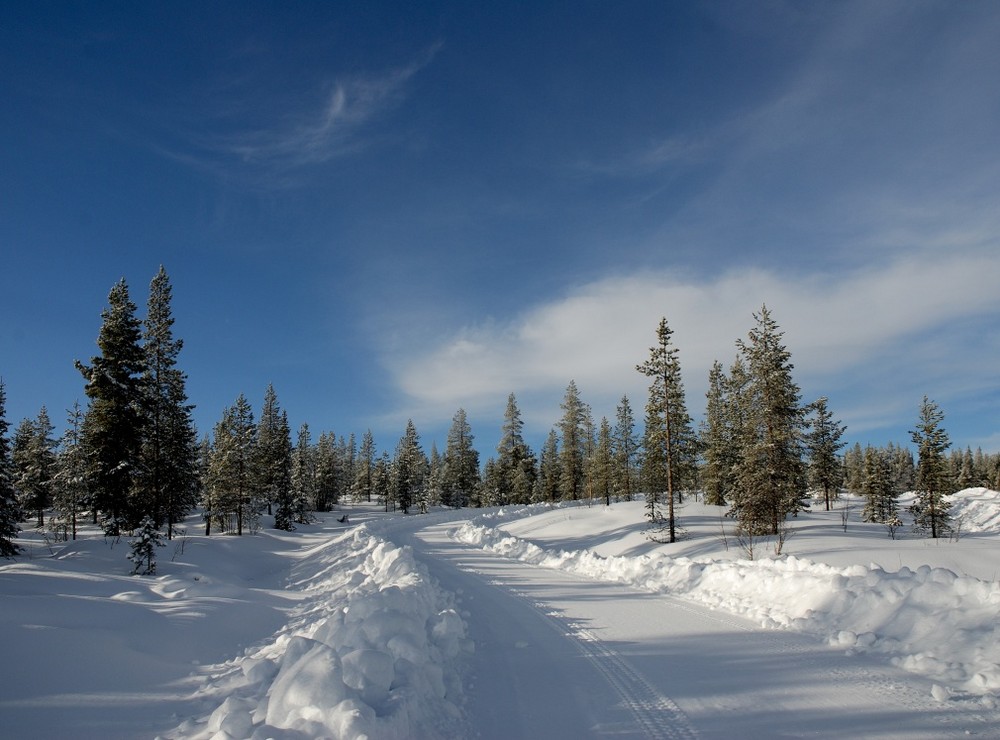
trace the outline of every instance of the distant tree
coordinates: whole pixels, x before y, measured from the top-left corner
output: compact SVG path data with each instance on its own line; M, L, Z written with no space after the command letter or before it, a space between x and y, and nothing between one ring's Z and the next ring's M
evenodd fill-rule
M205 536L211 536L211 527L217 505L215 491L212 482L213 445L210 436L205 433L199 445L197 467L199 479L199 488L201 496L201 502L205 524Z
M898 518L898 497L900 492L895 487L890 458L885 451L869 446L865 451L865 478L862 492L866 501L862 514L863 521L878 523L890 523Z
M810 426L810 430L806 437L806 444L809 455L809 471L812 484L824 492L825 510L831 511L831 498L835 496L843 477L842 465L837 453L847 444L840 440L847 427L834 419L827 406L828 399L822 396L810 406L813 416Z
M844 485L846 489L852 493L860 495L863 493L865 476L864 451L859 442L857 442L844 453L842 462L844 474Z
M412 420L408 420L405 433L398 443L393 464L393 477L392 484L393 496L396 504L405 515L412 507L416 506L422 510L426 511L426 476L429 463L421 448L419 436Z
M444 489L446 472L445 457L438 452L436 442L432 442L430 451L428 472L426 485L428 502L430 506L438 506L443 505L446 499L446 494ZM470 497L479 495L479 491L473 491Z
M474 445L474 437L464 409L460 408L455 415L448 433L446 450L444 456L442 488L442 501L445 505L458 507L467 506L473 494L478 488L480 483L479 464L479 454Z
M591 496L605 499L605 505L610 506L613 492L613 444L611 427L607 417L602 417L598 430L596 442L593 453L590 458L588 468L588 477L590 481Z
M172 539L174 528L194 507L197 499L197 434L191 415L194 407L188 403L185 374L177 368L177 359L184 342L173 337L172 288L162 265L151 283L144 329L144 366L141 382L143 421L140 474L136 481L138 491L135 504L139 513L152 515L158 526L166 522L168 539Z
M635 484L636 462L639 446L635 431L635 418L628 397L624 395L616 409L616 423L612 433L612 489L617 499L627 501L631 500Z
M393 463L387 451L383 451L376 461L373 478L372 493L376 500L383 505L386 511L390 511L390 506L394 506L395 501L393 497Z
M556 430L552 429L546 439L541 451L539 480L537 501L555 502L559 497L560 487L559 442Z
M291 522L303 524L310 522L309 509L316 498L316 448L312 447L309 428L307 423L303 423L299 428L296 446L292 454L292 460L290 480L291 495L290 504Z
M53 426L50 421L46 408L42 406L36 420L24 419L15 432L12 455L15 473L15 488L19 494L21 511L32 512L36 515L36 528L41 529L45 526L45 511L51 505L57 460L55 451L56 441L52 438Z
M336 445L335 436L332 432L322 432L314 450L315 464L315 479L313 487L313 508L317 511L324 512L329 511L340 502L340 494L339 483L340 479L339 462Z
M709 373L706 412L701 428L701 436L704 462L702 472L703 487L705 495L705 503L720 506L724 505L733 484L733 470L735 462L735 446L734 431L730 422L728 406L730 399L727 389L728 380L720 362L715 361Z
M273 385L269 384L266 390L258 424L254 448L253 467L254 486L262 501L267 503L269 514L274 504L275 529L288 530L292 529L293 512L291 486L292 448L290 429L286 413L281 410Z
M690 470L694 465L696 447L691 418L687 412L677 348L673 346L671 339L673 332L663 317L656 330L656 342L650 350L650 357L635 369L650 379L646 419L646 430L644 440L646 479L650 486L647 490L647 517L652 528L664 526L657 508L657 497L661 490L667 507L666 527L669 542L676 542L676 515L675 504L679 499L683 478L690 478Z
M748 373L748 381L740 393L738 403L743 419L738 436L739 454L736 466L730 513L738 519L741 530L755 534L778 534L785 517L804 509L806 489L803 455L804 414L800 402L799 388L792 377L790 354L781 341L783 336L765 305L754 317L757 323L749 333L747 341L739 340L737 345Z
M127 558L133 562L132 575L156 575L156 548L163 546L163 538L153 518L147 515L140 523L136 535L130 546L130 552Z
M376 447L374 437L369 428L362 437L352 489L353 499L357 501L364 501L371 502L374 491L374 478L376 459Z
M514 394L510 392L506 405L500 440L497 447L496 469L491 471L493 481L492 488L497 491L492 498L497 506L508 503L526 504L531 500L538 474L535 455L525 441L523 435L523 422Z
M918 424L911 434L911 438L918 450L918 459L916 471L916 500L910 508L914 518L914 527L920 530L929 530L933 539L947 534L951 529L949 510L951 505L947 499L950 477L944 452L951 446L948 434L940 425L944 418L944 414L935 403L924 396L921 406Z
M7 436L9 428L9 424L6 418L6 388L4 382L0 379L0 557L10 558L16 555L20 549L15 540L21 530L19 525L21 514L14 487L13 479L14 475L10 443Z
M563 500L578 500L583 492L585 477L584 465L588 441L587 424L590 418L590 408L581 400L575 381L571 380L567 387L563 402L560 407L564 412L558 426L561 433L562 443L559 452L559 490Z
M78 516L85 510L88 498L87 475L87 462L82 442L84 413L78 401L68 410L67 424L62 439L58 455L53 493L53 504L57 513L54 519L49 522L61 533L64 539L77 539Z
M251 405L241 393L233 406L227 408L216 426L209 477L212 494L214 518L223 531L231 531L235 525L236 535L242 535L245 527L252 532L258 528L262 501L256 494L255 459L256 428Z
M126 283L123 278L112 289L108 297L109 307L102 311L102 324L97 341L101 354L92 358L91 365L86 366L77 360L76 366L86 381L85 391L90 401L85 426L85 444L91 464L90 477L96 505L104 515L103 526L107 535L116 536L139 525L139 517L131 499L140 471L140 455L143 436L142 391L141 378L145 368L145 356L141 344L141 323L135 314L136 308L130 298Z

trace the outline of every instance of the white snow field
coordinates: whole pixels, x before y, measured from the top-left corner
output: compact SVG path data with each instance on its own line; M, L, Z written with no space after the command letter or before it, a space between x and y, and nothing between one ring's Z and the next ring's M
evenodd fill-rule
M971 488L952 497L961 536L938 541L859 522L860 502L850 498L796 517L779 557L773 541L757 541L751 562L718 509L691 502L679 509L682 539L671 546L649 541L640 502L519 507L392 516L362 505L350 508L351 524L339 524L334 514L289 534L266 529L254 536L201 536L194 517L186 535L158 551L158 576L130 576L126 541L112 546L92 530L76 542L48 544L34 532L22 533L26 554L0 564L0 649L9 669L0 689L0 737L7 738L481 738L1000 738L1000 493Z

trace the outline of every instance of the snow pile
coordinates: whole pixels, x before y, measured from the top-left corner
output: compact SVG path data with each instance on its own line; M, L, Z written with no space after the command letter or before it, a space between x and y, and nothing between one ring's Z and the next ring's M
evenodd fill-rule
M952 505L950 512L953 519L960 524L961 532L966 533L981 532L1000 532L1000 493L986 488L977 487L960 491L949 498Z
M305 601L297 607L287 625L260 646L221 666L200 691L208 697L209 712L199 719L186 721L166 736L190 738L396 738L460 736L466 734L461 712L462 690L458 666L464 651L471 649L464 622L454 608L453 598L432 583L423 566L415 561L409 548L402 548L373 535L362 525L305 553L293 571L290 587L305 592Z
M547 550L495 528L468 522L452 531L455 539L507 557L592 578L622 583L655 592L667 593L758 620L766 627L793 629L818 635L837 647L885 653L900 667L980 695L1000 691L1000 585L929 566L888 572L876 566L835 567L789 556L774 560L703 560L657 554L634 557L617 556L603 557L588 550Z

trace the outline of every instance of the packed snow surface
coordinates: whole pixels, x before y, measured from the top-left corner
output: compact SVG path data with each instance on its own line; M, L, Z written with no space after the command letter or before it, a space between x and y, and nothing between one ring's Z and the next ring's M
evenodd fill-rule
M752 620L766 629L813 635L849 658L884 661L928 683L922 700L978 717L970 734L992 736L1000 694L1000 586L1000 493L974 488L953 496L960 537L932 541L901 529L892 540L883 527L858 522L859 502L840 500L833 512L812 511L792 521L793 534L775 555L776 542L758 541L751 561L718 509L691 502L681 509L682 538L670 545L649 538L640 502L517 507L500 510L463 510L400 518L361 506L350 511L359 524L339 524L334 516L290 534L271 530L240 538L189 534L159 551L158 577L130 577L126 543L109 543L94 532L72 543L47 543L33 531L24 534L25 555L0 565L0 648L16 670L0 690L3 735L13 737L308 738L427 738L490 737L490 729L476 725L477 685L468 672L475 658L504 659L496 647L476 642L477 626L462 602L477 594L449 591L434 574L445 575L429 546L416 548L415 532L441 526L459 550L679 599ZM647 684L609 648L602 648L617 673L608 677L619 685ZM678 712L663 737L697 736L697 728ZM517 692L494 699L517 713ZM661 625L655 642L670 644L670 625ZM594 636L574 623L564 627L586 641ZM529 644L515 639L508 648L523 649ZM557 686L547 701L563 700Z

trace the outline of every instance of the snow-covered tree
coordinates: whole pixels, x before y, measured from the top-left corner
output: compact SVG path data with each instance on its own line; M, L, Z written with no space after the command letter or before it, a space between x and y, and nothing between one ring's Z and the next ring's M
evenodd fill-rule
M828 398L821 397L811 405L813 415L806 441L809 457L809 473L812 484L824 492L825 510L831 511L831 498L835 497L843 478L843 469L837 453L847 444L840 439L847 428L833 417L827 406Z
M749 333L747 341L740 340L737 344L747 371L747 383L735 398L742 417L738 434L738 459L736 463L730 513L738 519L741 529L754 534L777 534L786 516L800 511L805 505L806 486L803 452L804 413L800 403L799 389L793 378L789 352L781 342L783 335L765 305L754 317L757 323Z
M392 491L395 503L405 515L415 506L426 512L426 477L429 464L422 450L418 433L412 420L408 420L406 430L398 444L393 462Z
M53 504L56 514L50 521L50 526L65 539L76 539L78 518L85 509L88 498L87 473L87 463L82 442L84 413L77 401L68 411L66 428L63 435L58 455L53 493Z
M731 422L730 403L734 401L734 396L729 393L729 381L720 362L715 361L709 373L706 410L705 416L701 426L701 434L703 465L701 473L705 498L705 503L720 506L724 505L733 485L733 473L736 457L735 431Z
M612 489L617 500L630 501L635 488L636 462L639 446L635 431L635 421L634 414L627 396L623 396L616 409L616 421L612 434Z
M588 485L591 497L603 498L606 505L610 506L613 493L613 464L614 466L612 432L610 423L606 417L602 417L598 430L596 441L593 452L588 462Z
M108 297L109 307L102 311L102 324L97 341L101 354L92 358L89 367L77 361L76 366L86 381L85 392L90 400L85 427L85 444L91 464L90 477L96 505L103 514L105 532L111 537L136 527L141 517L131 501L140 470L140 450L143 438L142 390L141 381L146 356L141 345L141 323L136 316L136 307L130 298L126 282L123 278L112 289Z
M309 428L307 423L303 423L299 428L296 446L292 454L292 460L290 481L291 493L290 509L292 522L303 524L310 522L309 509L316 497L317 480L316 471L316 449L312 446Z
M559 441L558 434L555 429L551 429L542 448L539 470L537 501L555 502L559 497L560 488Z
M143 334L144 369L141 382L143 421L143 436L135 506L140 513L152 515L157 525L166 524L168 539L172 538L175 525L182 520L195 505L197 497L197 434L191 414L194 407L188 403L185 374L177 367L177 360L184 341L173 336L172 289L165 269L161 266L151 283Z
M950 475L945 453L950 446L949 436L941 426L944 416L938 405L924 396L921 406L918 424L911 434L912 441L917 447L916 490L917 498L909 510L913 515L915 528L930 532L932 539L948 534L951 529L949 510L952 504L946 498L949 493Z
M351 491L353 500L371 502L374 492L374 477L376 461L376 445L372 432L369 428L362 436L355 473Z
M649 358L635 369L650 379L644 440L644 480L647 484L647 517L652 528L667 528L669 542L676 542L676 514L675 505L679 500L683 480L690 477L697 452L697 448L691 419L687 412L677 348L673 346L671 339L673 332L663 317L656 330L657 342L651 347ZM667 513L665 524L658 509L659 502L666 503Z
M156 575L156 548L164 546L163 538L153 518L147 515L142 520L130 545L130 552L127 557L133 564L132 575Z
M289 425L286 413L280 409L277 395L271 383L266 389L259 420L254 448L254 483L257 494L267 506L269 512L274 504L275 529L292 530L293 511L291 485L292 445Z
M315 480L313 488L313 509L322 512L329 511L339 503L341 493L338 486L340 480L339 465L335 436L332 432L322 432L315 447Z
M491 478L493 482L491 486L497 492L489 498L498 504L513 503L525 504L531 501L538 473L535 455L525 441L523 435L523 422L514 394L510 392L506 405L500 440L497 447L497 456Z
M588 421L590 421L590 407L581 400L575 381L571 380L567 387L563 401L560 406L563 411L563 415L558 425L561 436L561 446L559 450L559 491L563 500L578 500L584 492L586 451L588 446Z
M245 527L252 532L258 528L261 504L255 485L254 449L256 440L256 427L251 406L244 395L240 394L234 405L225 409L222 419L216 424L209 474L209 485L212 490L212 507L213 517L223 531L231 531L235 528L237 535L242 535Z
M15 477L15 488L18 493L22 512L33 512L36 517L36 527L40 529L45 526L45 511L51 505L56 471L56 442L52 436L53 428L44 405L35 420L24 419L15 431L12 455Z
M467 506L473 494L478 488L480 482L479 463L479 455L474 446L474 437L464 409L459 408L454 417L447 438L447 446L444 454L442 488L442 501L445 505L459 507Z
M900 492L895 487L890 458L886 451L869 446L865 451L865 478L862 492L865 498L865 504L862 514L863 521L878 523L890 523L898 519L898 497Z
M9 558L15 556L19 551L19 547L14 541L20 531L19 525L21 514L13 483L13 467L10 444L8 437L9 424L6 418L6 386L0 379L0 557Z

